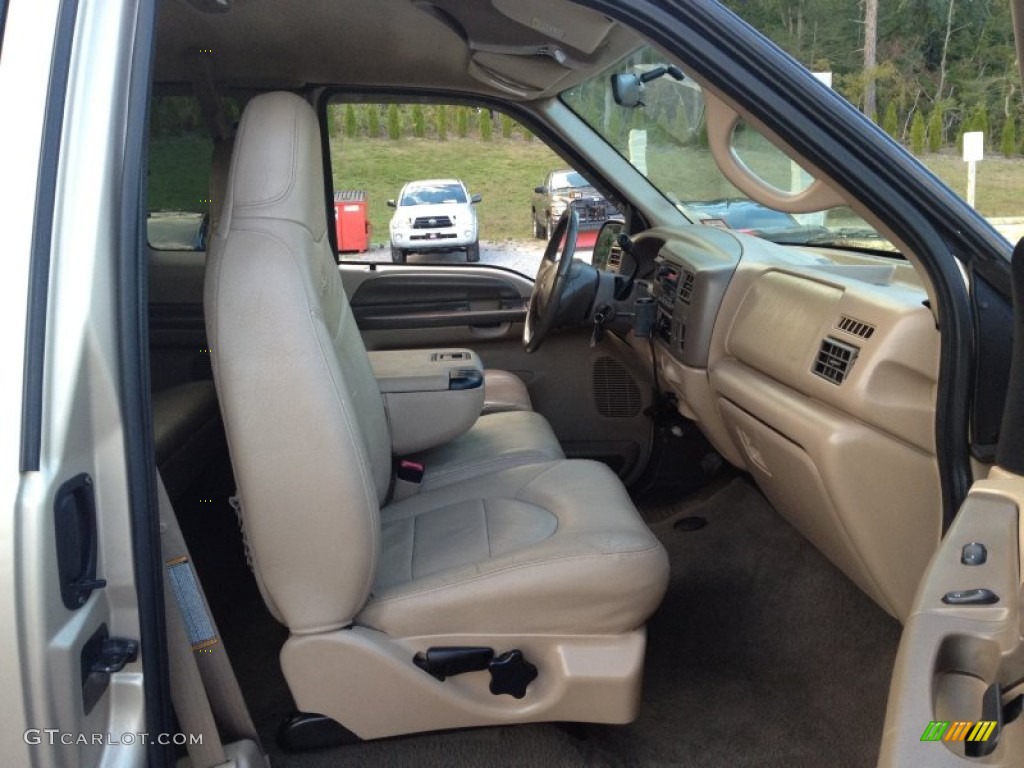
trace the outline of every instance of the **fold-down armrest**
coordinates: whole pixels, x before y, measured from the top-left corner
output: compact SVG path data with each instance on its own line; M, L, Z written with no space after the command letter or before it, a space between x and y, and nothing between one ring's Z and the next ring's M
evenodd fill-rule
M482 409L484 400L483 368L479 358L469 349L427 349L369 352L371 362L385 406L390 427L393 455L405 455L443 444L465 432L474 424Z

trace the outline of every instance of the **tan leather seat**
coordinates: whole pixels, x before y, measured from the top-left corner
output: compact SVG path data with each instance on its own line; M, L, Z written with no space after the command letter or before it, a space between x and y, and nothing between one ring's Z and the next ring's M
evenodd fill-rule
M488 369L485 373L485 381L484 406L482 411L484 415L509 411L529 411L533 410L532 402L525 384L521 378L508 371L497 369Z
M663 550L655 537L639 520L619 479L602 464L572 460L518 467L407 499L381 509L382 550L371 595L355 621L396 636L429 635L457 632L518 633L561 633L582 630L603 634L627 632L642 624L659 604L664 591Z
M467 432L447 443L413 455L411 458L425 466L421 490L426 491L463 480L475 478L481 474L523 464L552 461L565 458L559 443L546 418L532 411L508 411L483 414Z
M508 371L497 369L487 369L484 375L484 403L481 414L485 415L510 411L533 411L533 406L525 382L518 376ZM234 140L229 138L220 140L215 143L211 161L210 186L210 231L215 232L219 223L225 199L230 163L234 147ZM549 459L564 458L555 439L555 451L548 450L546 433L536 441L536 449Z
M667 555L636 512L618 478L600 463L560 460L514 466L497 451L469 470L453 458L450 481L382 509L391 478L390 438L381 396L328 246L319 129L313 109L296 95L277 93L258 96L248 104L238 133L225 210L211 246L205 301L214 371L257 581L269 607L292 631L282 651L282 667L299 708L332 717L364 739L422 730L549 719L624 722L636 716L644 646L643 623L661 600L668 578ZM440 681L413 664L413 656L435 645L523 650L540 674L521 699L491 693L480 671ZM496 427L497 437L475 434L476 426L461 438L467 451L484 451L515 431ZM477 423L496 424L522 416L539 425L537 414L511 411L481 417Z

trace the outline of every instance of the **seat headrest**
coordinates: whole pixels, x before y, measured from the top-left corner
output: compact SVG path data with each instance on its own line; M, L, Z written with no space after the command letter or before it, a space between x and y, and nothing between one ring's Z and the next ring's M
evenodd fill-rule
M274 219L294 222L308 228L314 240L322 239L327 225L320 131L314 110L303 98L287 92L274 92L256 96L246 105L237 133L223 210L218 227L224 234L242 219Z

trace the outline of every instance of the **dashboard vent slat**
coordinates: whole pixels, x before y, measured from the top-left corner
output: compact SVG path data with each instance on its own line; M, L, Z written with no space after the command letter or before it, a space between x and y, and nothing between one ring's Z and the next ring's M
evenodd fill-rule
M684 303L688 304L692 301L692 296L695 279L695 274L687 269L683 274L683 279L680 284L679 291L679 297Z
M834 328L864 339L870 339L875 331L875 327L868 323L856 319L847 315L841 315L840 319Z
M839 385L847 378L859 351L859 348L841 342L831 337L826 337L822 342L813 367L813 373L834 384Z
M611 357L603 356L594 360L592 375L593 394L597 411L602 416L612 418L633 418L641 414L642 404L641 392L635 380L625 366Z
M617 273L620 271L622 259L622 249L618 244L614 243L610 247L607 265L607 271Z

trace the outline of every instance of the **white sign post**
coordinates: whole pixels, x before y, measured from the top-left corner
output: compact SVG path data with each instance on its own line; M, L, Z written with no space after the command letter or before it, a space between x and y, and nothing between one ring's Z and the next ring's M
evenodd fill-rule
M967 201L971 208L975 207L976 185L977 176L976 171L976 163L982 160L984 155L984 133L980 131L966 132L963 136L963 160L968 163Z
M632 129L629 131L628 146L629 162L645 176L647 176L647 130Z

